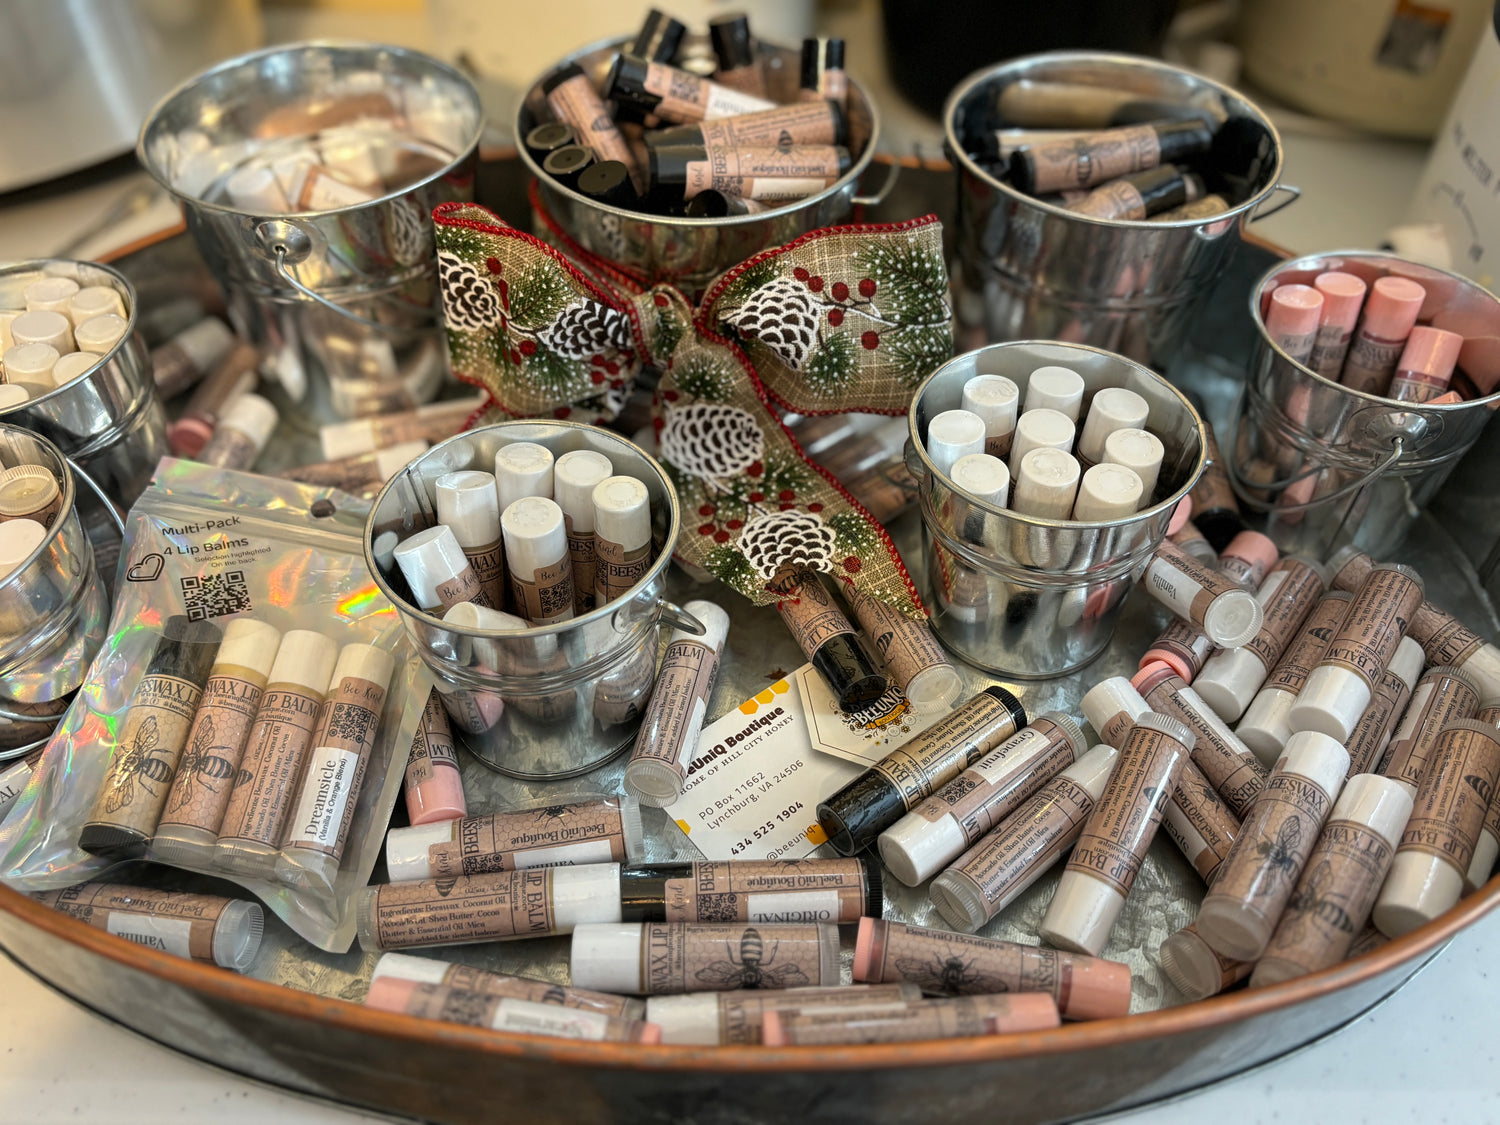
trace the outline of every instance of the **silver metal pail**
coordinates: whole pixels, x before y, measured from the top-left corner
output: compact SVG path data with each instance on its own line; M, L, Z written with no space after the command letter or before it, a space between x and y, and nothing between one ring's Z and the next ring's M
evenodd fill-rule
M988 671L1019 679L1042 679L1063 675L1093 660L1110 641L1123 601L1165 535L1173 510L1197 480L1205 464L1206 426L1182 394L1161 377L1123 356L1088 347L1045 340L994 344L956 357L934 372L918 389L909 412L908 467L918 480L927 594L934 632L961 658ZM1164 459L1152 503L1128 518L1096 524L1025 516L974 497L938 475L924 445L928 422L937 414L960 406L964 383L978 374L1000 374L1025 387L1032 371L1051 364L1075 370L1085 382L1083 412L1102 387L1125 387L1142 395L1150 405L1147 428L1163 441Z
M182 202L188 227L214 276L225 287L231 320L266 353L265 368L300 407L291 417L312 422L407 409L433 398L446 373L431 211L440 203L472 199L482 116L478 92L462 73L427 55L397 47L316 42L277 47L228 60L181 85L158 104L142 127L137 153L146 170ZM362 127L388 119L404 140L430 150L432 168L409 186L337 209L280 214L237 209L222 191L225 177L263 144L291 144L315 125L300 109L340 98L358 105Z
M0 421L31 430L52 442L125 509L130 507L149 482L160 458L167 453L164 411L156 391L149 355L136 330L138 311L135 290L119 271L105 265L60 259L38 259L0 266L0 307L22 308L22 290L41 276L65 276L84 286L108 286L120 295L130 324L125 336L92 368L55 390L0 412Z
M1234 442L1226 465L1242 506L1268 514L1266 531L1284 551L1326 556L1350 543L1379 559L1389 555L1465 453L1475 444L1500 403L1500 393L1445 405L1402 403L1340 385L1293 360L1269 337L1262 314L1271 291L1278 284L1311 284L1320 272L1334 269L1357 275L1368 284L1392 273L1417 281L1428 293L1417 322L1468 336L1457 365L1483 386L1500 380L1500 355L1493 344L1500 335L1500 299L1466 278L1388 254L1361 250L1335 251L1293 259L1271 268L1250 294L1250 313L1258 332L1234 426Z
M61 506L45 537L29 557L0 581L0 739L4 739L0 760L22 756L41 746L43 739L14 746L13 730L31 731L53 724L61 716L42 706L59 701L81 685L108 632L110 604L104 580L96 571L94 551L78 512L78 482L88 483L55 445L27 429L0 422L0 469L36 464L52 472L61 490Z
M880 117L875 103L857 82L850 80L848 94L851 167L835 184L805 198L754 215L713 218L690 218L649 214L600 203L549 177L521 143L520 156L539 184L542 201L562 229L579 245L652 283L669 282L695 300L715 277L759 251L778 246L810 231L844 221L855 205L877 205L889 194L900 166L894 164L875 196L858 195L857 186L873 159L880 132ZM631 40L615 39L585 47L563 59L538 78L518 107L514 133L519 141L537 124L549 119L542 84L565 65L577 64L598 84L616 53ZM793 103L799 83L799 51L758 43L772 100Z
M500 773L528 780L559 779L591 771L630 744L654 684L661 626L703 631L701 623L665 599L667 571L680 528L680 510L675 491L661 466L633 443L599 428L572 423L514 421L475 429L434 447L391 480L376 498L367 526L365 555L376 584L394 605L418 653L432 671L455 726L475 756ZM541 443L557 455L584 448L607 455L616 473L637 477L650 491L656 557L644 576L629 593L580 617L551 626L504 633L451 625L402 598L376 559L375 537L390 530L403 538L437 522L432 482L443 472L470 467L491 470L497 448L518 441Z
M1066 51L1023 57L972 74L951 93L944 108L945 145L957 176L957 242L962 318L982 323L988 339L1058 339L1110 349L1160 370L1167 368L1185 334L1195 307L1222 272L1247 220L1270 215L1292 199L1262 212L1261 207L1279 189L1296 198L1297 189L1279 187L1283 150L1273 125L1255 105L1218 83L1159 61L1124 54ZM1074 83L1137 91L1145 98L1215 104L1229 115L1247 115L1266 129L1275 148L1252 195L1228 211L1209 218L1167 223L1096 219L1026 195L991 175L967 155L962 141L976 115L989 116L1002 88L1020 79Z

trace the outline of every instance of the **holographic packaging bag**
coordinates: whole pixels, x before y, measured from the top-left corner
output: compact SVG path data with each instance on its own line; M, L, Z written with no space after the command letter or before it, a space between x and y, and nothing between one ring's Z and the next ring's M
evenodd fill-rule
M342 645L359 642L382 648L396 660L372 751L334 884L310 890L229 873L209 866L186 869L235 881L257 896L301 937L328 952L346 952L355 936L352 896L369 882L402 781L406 758L431 686L431 676L411 652L393 609L371 580L363 554L363 532L369 503L336 490L165 459L128 516L109 637L23 792L0 823L0 880L22 892L57 889L104 876L123 864L83 852L77 842L107 773L121 725L167 619L178 614L224 626L239 617L250 616L281 629L316 629ZM148 784L171 786L169 777Z

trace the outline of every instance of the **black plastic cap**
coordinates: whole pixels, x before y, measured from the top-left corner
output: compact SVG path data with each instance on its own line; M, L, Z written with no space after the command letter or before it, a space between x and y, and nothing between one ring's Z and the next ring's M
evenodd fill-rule
M648 61L670 64L676 56L686 29L683 24L660 10L652 8L631 46L630 53Z
M883 866L869 857L860 857L859 861L863 867L866 883L866 897L863 916L879 919L883 917Z
M543 169L551 176L571 182L593 162L592 150L579 145L567 145L549 152L543 161Z
M600 202L617 206L633 206L637 201L638 197L630 178L629 170L622 161L604 161L595 163L586 168L578 178L577 190Z
M754 45L747 16L743 13L736 13L710 22L709 27L711 44L721 70L733 70L755 64Z
M540 159L544 158L547 154L575 143L575 135L572 127L562 122L551 122L536 126L527 133L524 140L525 147L535 156Z
M1010 713L1018 731L1028 725L1028 719L1023 705L1013 694L1000 685L992 685L984 689L984 693L989 695L1003 704Z

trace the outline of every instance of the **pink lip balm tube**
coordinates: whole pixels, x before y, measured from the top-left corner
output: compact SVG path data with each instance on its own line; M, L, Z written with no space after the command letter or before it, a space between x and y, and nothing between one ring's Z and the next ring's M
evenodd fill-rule
M1383 277L1374 282L1360 323L1345 360L1340 382L1355 390L1380 395L1385 393L1403 349L1426 299L1426 290L1414 280L1400 277Z
M1419 403L1430 402L1446 392L1464 342L1462 335L1440 329L1420 326L1412 328L1388 390L1388 397L1400 401Z
M1311 355L1317 338L1323 303L1322 294L1314 287L1298 284L1280 285L1271 293L1265 320L1266 330L1275 344L1297 363L1306 364Z
M1367 290L1365 282L1354 275L1338 271L1329 271L1320 275L1312 284L1324 297L1317 335L1311 355L1305 365L1333 381L1338 381Z

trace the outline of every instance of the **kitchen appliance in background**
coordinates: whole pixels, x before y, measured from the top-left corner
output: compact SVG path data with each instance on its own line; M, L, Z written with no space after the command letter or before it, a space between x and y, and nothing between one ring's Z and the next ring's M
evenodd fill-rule
M217 61L260 45L263 31L257 0L69 0L62 2L11 0L0 5L0 121L4 122L4 143L0 145L0 192L28 186L132 151L142 119L161 96L184 78Z
M1491 13L1491 0L1246 0L1242 7L1240 39L1246 77L1261 88L1301 110L1381 133L1420 139L1434 135Z

